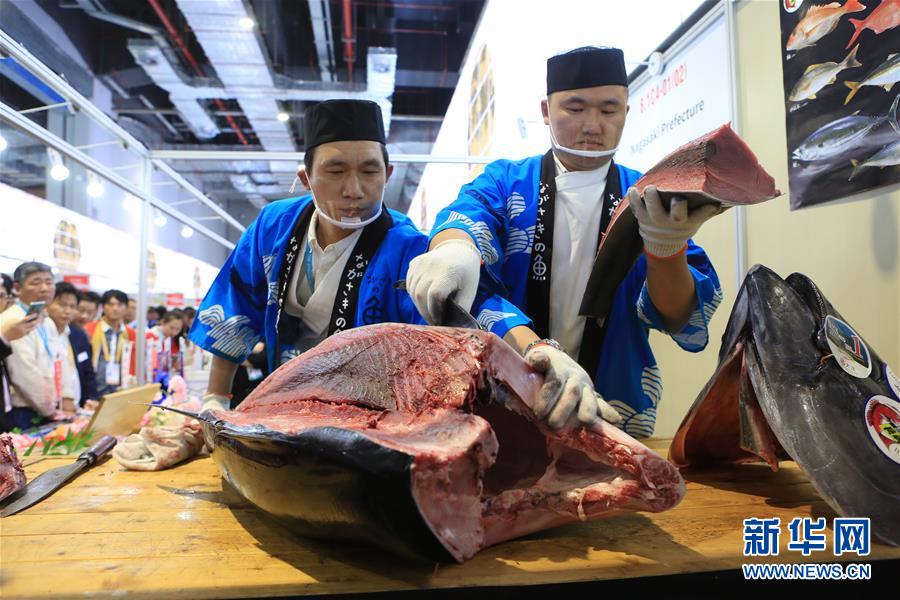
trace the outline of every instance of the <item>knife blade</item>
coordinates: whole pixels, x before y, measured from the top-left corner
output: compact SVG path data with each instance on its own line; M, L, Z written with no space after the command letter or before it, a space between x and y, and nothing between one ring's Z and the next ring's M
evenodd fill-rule
M74 463L46 471L27 484L23 492L13 496L0 513L0 517L7 517L22 511L38 503L52 494L81 472L93 466L116 445L117 441L115 437L106 435L90 448L78 456Z
M451 297L445 301L442 321L438 325L450 327L456 327L482 330L483 328L470 313L464 309ZM394 288L398 290L406 290L406 284L405 280L399 280L394 284Z

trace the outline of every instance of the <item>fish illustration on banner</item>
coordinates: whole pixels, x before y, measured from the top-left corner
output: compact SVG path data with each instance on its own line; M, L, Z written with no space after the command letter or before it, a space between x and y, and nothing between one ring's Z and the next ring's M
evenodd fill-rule
M781 0L780 5L781 40L786 116L786 129L791 208L796 209L828 202L900 182L900 123L898 119L900 68L900 29L900 0L846 0L827 3L817 0Z
M816 98L816 93L828 85L835 83L838 75L844 70L862 66L856 59L857 45L841 63L827 62L809 66L800 80L795 86L791 93L789 99L796 102L806 99Z

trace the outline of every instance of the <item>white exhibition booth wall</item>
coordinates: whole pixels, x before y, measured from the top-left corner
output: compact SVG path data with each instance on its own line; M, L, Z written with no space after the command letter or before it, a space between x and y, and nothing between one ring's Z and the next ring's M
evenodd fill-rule
M110 288L120 289L133 296L138 290L139 239L135 236L7 185L0 183L0 232L0 272L11 273L22 262L32 260L43 262L56 269L57 278L76 275L88 276L88 288L101 293ZM148 288L151 299L177 298L177 294L183 294L185 305L191 305L203 296L218 272L218 268L185 254L151 243L148 254ZM139 204L134 210L136 220L140 211Z
M546 59L556 53L584 45L604 45L622 38L616 34L625 23L641 22L641 34L622 46L630 72L692 13L699 1L675 1L656 4L653 20L639 13L647 7L638 3L617 5L617 12L634 11L634 19L609 20L603 3L587 3L576 0L556 0L553 11L546 11L546 4L533 0L519 2L492 0L487 3L460 71L460 79L431 153L438 155L477 155L515 159L545 153L550 146L548 130L542 119L540 104L546 92ZM681 144L732 120L731 86L722 77L730 73L727 34L722 10L708 29L692 37L688 46L667 59L664 72L656 77L640 76L629 89L630 112L616 161L641 171ZM423 232L431 229L436 213L454 199L460 187L474 178L482 169L478 166L428 163L408 213ZM521 18L530 12L540 18Z

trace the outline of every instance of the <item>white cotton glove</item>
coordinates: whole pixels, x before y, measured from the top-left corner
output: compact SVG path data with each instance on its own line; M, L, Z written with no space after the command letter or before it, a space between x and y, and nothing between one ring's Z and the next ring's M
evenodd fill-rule
M169 413L171 416L164 426L147 426L142 428L139 433L131 435L117 445L113 452L113 456L122 466L132 470L155 471L169 468L199 454L205 443L202 426L194 419L179 414ZM229 411L230 399L228 395L208 393L204 397L201 413L206 410Z
M200 413L206 410L213 410L226 411L230 410L231 396L222 394L207 392L203 398L203 402Z
M202 428L195 420L182 417L180 422L176 419L171 426L143 427L139 433L130 435L113 449L113 457L123 466L130 470L155 471L169 468L198 454L203 447L204 439Z
M716 204L706 204L689 212L687 199L675 196L671 198L669 212L663 205L656 186L647 186L643 191L643 198L636 188L631 188L627 195L630 207L638 221L640 234L643 240L646 252L658 258L666 258L678 254L683 248L687 240L694 236L704 222L723 211L723 206Z
M524 359L534 370L545 374L545 381L539 392L537 400L532 408L539 419L546 418L549 426L555 429L565 425L573 413L577 412L577 419L581 424L589 425L595 421L598 415L605 420L613 424L621 422L621 417L615 409L604 401L596 392L591 378L578 363L562 351L545 344L533 346L525 355Z
M413 259L409 264L406 280L406 288L419 312L428 323L433 325L440 324L442 318L444 303L448 297L454 296L454 300L466 311L470 311L476 295L480 276L481 256L475 245L471 242L459 239L451 239L438 244L435 248Z

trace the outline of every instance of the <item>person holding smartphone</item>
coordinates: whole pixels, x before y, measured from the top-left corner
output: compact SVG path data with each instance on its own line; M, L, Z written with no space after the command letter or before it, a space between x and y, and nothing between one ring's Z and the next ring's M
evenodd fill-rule
M26 335L36 328L40 322L40 315L33 314L24 317L17 321L7 320L0 329L0 405L2 409L0 413L0 433L7 432L13 428L12 424L7 421L7 415L13 408L11 401L11 389L6 361L12 352L11 342L16 340Z
M4 413L4 423L11 429L17 427L24 430L49 420L57 410L60 398L57 397L54 375L54 353L45 327L36 326L24 335L9 342L11 353L6 361L10 387L9 404L10 410ZM37 262L25 262L14 271L14 285L18 293L18 300L0 315L0 331L4 331L9 326L29 318L42 321L46 304L53 300L55 290L53 276L49 265Z

